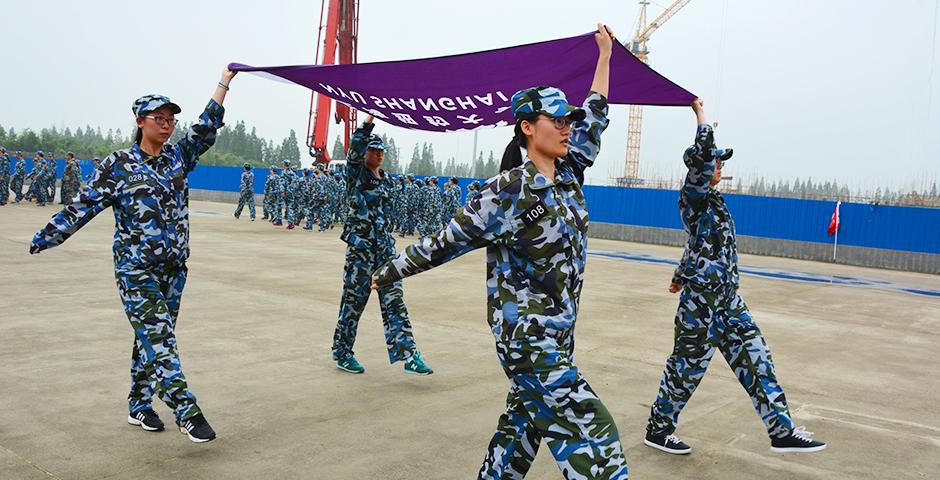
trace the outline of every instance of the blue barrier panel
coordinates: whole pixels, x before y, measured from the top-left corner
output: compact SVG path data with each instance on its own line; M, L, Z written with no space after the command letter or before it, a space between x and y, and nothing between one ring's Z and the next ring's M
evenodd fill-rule
M842 227L839 234L840 245L940 254L940 209L928 208L843 203L841 211ZM738 235L832 244L833 239L826 232L836 202L727 194L725 198L734 217ZM597 222L675 229L682 229L677 206L679 192L668 190L642 189L586 185L584 189L588 202L591 219ZM190 174L190 188L234 192L238 191L242 168L201 165ZM265 168L256 168L254 191L261 195L268 173ZM468 185L476 179L458 178L465 200ZM91 162L81 161L83 174L90 174ZM438 177L441 185L450 177Z

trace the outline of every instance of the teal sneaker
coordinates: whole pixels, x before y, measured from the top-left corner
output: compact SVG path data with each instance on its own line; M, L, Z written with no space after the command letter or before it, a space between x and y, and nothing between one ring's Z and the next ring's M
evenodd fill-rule
M421 357L421 353L416 351L410 359L404 364L404 373L419 375L429 375L433 373L433 370L426 364L424 362Z
M353 355L347 355L346 357L337 361L336 364L337 368L347 372L358 374L364 372L364 368L356 359Z

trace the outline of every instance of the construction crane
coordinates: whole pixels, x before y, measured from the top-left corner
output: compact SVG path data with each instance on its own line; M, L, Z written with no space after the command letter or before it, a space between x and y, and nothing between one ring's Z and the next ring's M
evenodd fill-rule
M657 18L647 25L647 7L651 2L647 0L640 0L639 3L641 8L635 36L626 46L632 54L644 63L648 63L648 57L649 51L647 43L653 33L692 0L676 0L661 13ZM619 186L634 186L643 182L639 177L640 148L641 140L643 107L639 105L631 105L629 111L629 117L627 147L625 164L623 177L616 179Z
M324 64L349 64L357 62L359 7L359 0L321 0L321 9L315 63ZM316 162L327 163L331 160L327 147L332 100L324 95L312 92L311 97L306 139L306 144L309 153ZM337 103L334 119L337 124L344 123L344 151L348 151L350 138L356 124L356 111L343 104ZM324 10L326 6L326 21L324 25ZM322 45L322 60L320 55ZM325 28L325 36L322 36Z

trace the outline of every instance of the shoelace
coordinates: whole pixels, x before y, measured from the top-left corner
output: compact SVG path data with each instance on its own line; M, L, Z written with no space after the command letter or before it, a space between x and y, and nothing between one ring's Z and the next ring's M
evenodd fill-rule
M806 430L804 426L797 426L791 433L792 436L806 442L811 442L813 433Z
M669 443L679 444L682 443L680 439L673 434L671 434L666 437L666 442Z

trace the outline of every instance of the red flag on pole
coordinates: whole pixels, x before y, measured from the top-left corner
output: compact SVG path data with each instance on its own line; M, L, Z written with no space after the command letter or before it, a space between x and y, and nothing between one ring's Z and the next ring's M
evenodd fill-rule
M831 236L835 234L839 230L840 226L840 211L841 201L838 201L836 205L835 209L832 215L830 223L828 229L828 234Z

